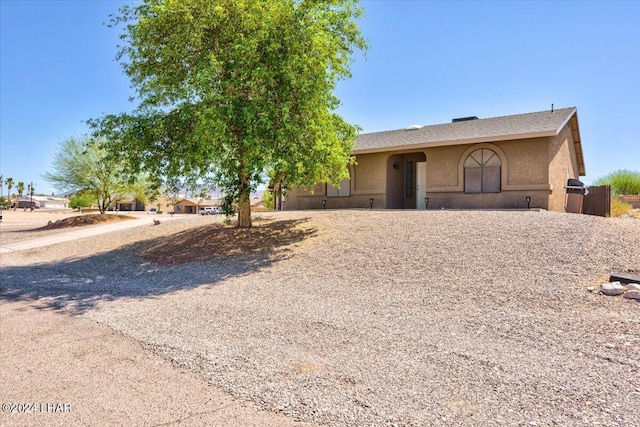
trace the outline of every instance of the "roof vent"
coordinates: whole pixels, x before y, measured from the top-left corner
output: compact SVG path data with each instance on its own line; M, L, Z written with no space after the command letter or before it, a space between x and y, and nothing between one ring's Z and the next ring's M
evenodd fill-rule
M478 117L476 116L470 116L468 117L456 118L452 119L452 123L467 121L474 120L478 120Z
M418 125L412 125L405 129L408 131L415 130L417 130L423 127L424 126Z

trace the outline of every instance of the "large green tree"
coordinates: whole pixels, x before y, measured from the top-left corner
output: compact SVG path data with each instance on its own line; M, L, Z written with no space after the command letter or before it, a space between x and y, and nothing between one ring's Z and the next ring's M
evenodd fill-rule
M268 173L282 177L288 185L310 185L324 181L337 183L346 176L352 145L358 131L335 112L340 103L333 93L338 81L349 77L353 52L367 47L356 22L363 12L355 0L146 0L138 6L124 6L112 21L114 25L124 25L123 42L118 55L141 104L133 112L106 116L88 121L98 135L107 136L109 151L122 157L137 170L153 171L153 177L160 181L183 179L191 183L210 181L222 187L229 199L238 204L238 227L251 227L249 196L252 190Z
M81 192L85 194L92 194L94 199L98 206L100 213L105 213L110 204L119 198L129 194L136 194L140 192L144 182L144 178L125 173L125 165L114 157L109 156L97 141L93 141L87 137L71 137L61 142L53 160L53 170L45 173L43 177L57 188L60 192Z
M635 195L640 194L640 172L625 169L621 169L613 172L595 181L595 185L611 185L611 192L615 195Z

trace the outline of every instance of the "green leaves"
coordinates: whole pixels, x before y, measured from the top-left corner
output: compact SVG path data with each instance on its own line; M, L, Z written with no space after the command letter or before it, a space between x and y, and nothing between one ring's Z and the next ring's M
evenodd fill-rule
M610 173L610 174L598 179L595 183L595 185L611 185L612 194L617 195L635 195L640 194L640 172L624 169Z

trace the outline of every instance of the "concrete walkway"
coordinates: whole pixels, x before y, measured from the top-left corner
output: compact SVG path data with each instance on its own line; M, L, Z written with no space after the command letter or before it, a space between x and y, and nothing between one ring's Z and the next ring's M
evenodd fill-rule
M147 217L101 225L83 227L36 239L0 246L0 254L47 246L59 243L83 238L136 227L146 225L153 225L153 220L166 221L180 219L185 219L185 216L164 216L160 217L152 216Z

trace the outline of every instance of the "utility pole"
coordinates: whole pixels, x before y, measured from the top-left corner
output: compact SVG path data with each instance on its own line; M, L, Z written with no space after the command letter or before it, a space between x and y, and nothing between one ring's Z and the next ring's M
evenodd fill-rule
M33 211L34 209L33 201L34 189L33 182L31 182L29 186L30 200L30 210Z

